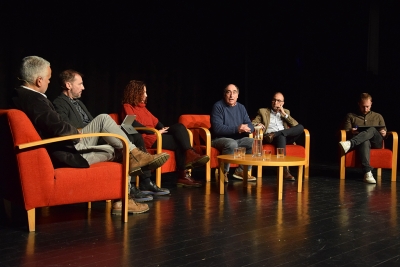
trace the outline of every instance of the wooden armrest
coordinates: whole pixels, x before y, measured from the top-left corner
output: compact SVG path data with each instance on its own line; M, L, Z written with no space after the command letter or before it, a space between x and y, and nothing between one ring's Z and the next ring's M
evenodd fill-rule
M206 156L207 154L210 158L211 156L211 134L208 128L202 127L190 127L192 128L188 128L188 130L198 130L203 131L202 139L203 138L204 138L206 149Z
M157 142L156 153L158 154L162 152L162 137L160 131L154 128L144 127L135 127L136 130L139 131L141 130L150 131L154 132L157 137Z
M393 140L392 149L393 154L396 154L397 156L398 144L398 136L397 132L392 131L388 131L390 132L386 132L388 133L386 134L391 136Z
M347 131L345 130L340 130L340 141L346 141L347 139Z

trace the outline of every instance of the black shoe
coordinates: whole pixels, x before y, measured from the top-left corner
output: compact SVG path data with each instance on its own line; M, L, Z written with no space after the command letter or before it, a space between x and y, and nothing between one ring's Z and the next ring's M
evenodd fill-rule
M144 202L153 200L153 196L151 194L147 194L138 189L134 186L132 185L130 192L130 194L135 201L138 202Z
M150 194L158 195L158 196L170 194L170 193L169 189L164 188L160 188L150 180L148 183L140 183L140 191L141 189L143 193Z

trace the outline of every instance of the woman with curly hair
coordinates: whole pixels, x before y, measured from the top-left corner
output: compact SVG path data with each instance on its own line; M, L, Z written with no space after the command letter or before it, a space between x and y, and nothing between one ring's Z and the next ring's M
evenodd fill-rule
M171 150L175 152L176 161L178 172L177 186L188 187L200 187L202 184L192 178L188 169L204 165L209 161L209 157L206 155L200 155L196 153L190 143L189 135L185 126L179 123L166 127L146 108L147 99L146 86L143 81L131 80L125 89L122 102L123 106L122 114L124 118L127 115L136 115L136 119L132 126L139 127L146 127L158 129L162 136L162 148L164 149ZM157 144L157 137L151 131L147 131L142 133L146 148L156 148Z

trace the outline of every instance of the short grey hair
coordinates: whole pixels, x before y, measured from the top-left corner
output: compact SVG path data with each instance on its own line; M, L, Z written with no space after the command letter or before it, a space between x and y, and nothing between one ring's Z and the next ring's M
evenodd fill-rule
M47 69L50 65L50 63L46 60L40 57L36 56L29 56L24 58L23 57L20 69L20 80L22 80L28 83L34 84L38 76L39 77L43 77L48 74L47 73Z

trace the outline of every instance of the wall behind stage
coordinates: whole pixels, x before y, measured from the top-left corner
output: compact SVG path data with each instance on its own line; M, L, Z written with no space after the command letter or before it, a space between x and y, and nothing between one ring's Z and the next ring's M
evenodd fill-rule
M130 79L146 80L149 98L148 107L166 126L176 122L181 113L209 113L213 104L222 97L222 90L227 83L236 83L240 89L239 102L245 104L251 117L255 116L258 108L269 106L272 93L282 91L285 96L285 107L289 108L295 118L311 131L312 160L337 160L337 129L346 113L356 107L356 98L362 92L370 92L374 98L373 110L382 113L390 130L400 131L397 119L395 92L399 85L399 42L396 34L399 24L396 1L386 1L380 5L379 36L379 75L373 75L367 71L368 36L370 1L268 1L262 4L221 2L206 4L202 1L194 3L189 1L143 1L139 3L110 2L102 3L70 3L64 6L55 2L31 1L17 1L0 4L0 24L2 36L0 44L0 108L7 107L10 93L17 84L17 70L19 62L24 56L37 55L51 61L53 76L47 94L53 100L60 92L57 76L64 69L70 68L83 72L85 88L82 99L94 115L119 111L122 91Z

